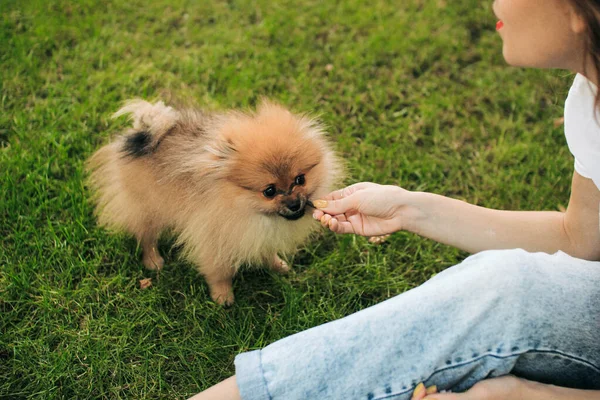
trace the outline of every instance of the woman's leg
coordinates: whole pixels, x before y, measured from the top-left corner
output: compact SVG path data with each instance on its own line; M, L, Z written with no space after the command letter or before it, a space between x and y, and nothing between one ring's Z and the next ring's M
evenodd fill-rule
M600 264L574 259L562 253L551 255L540 253L531 254L521 250L482 252L441 273L421 286L382 303L347 317L294 335L274 343L264 349L238 355L236 359L236 380L243 400L264 399L362 399L369 400L382 399L399 400L409 399L414 388L421 381L444 390L463 391L482 379L511 373L538 381L582 388L600 388Z

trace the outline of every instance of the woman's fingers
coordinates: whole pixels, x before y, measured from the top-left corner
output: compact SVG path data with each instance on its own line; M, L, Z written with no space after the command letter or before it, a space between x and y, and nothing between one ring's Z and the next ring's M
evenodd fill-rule
M328 227L330 222L332 218L332 216L328 214L324 214L320 219L320 222L323 227Z
M427 387L421 382L415 389L411 398L411 400L434 400L433 398L442 395L438 394L437 387L438 386L434 385ZM435 394L435 396L429 397L429 396Z
M332 215L343 214L349 211L354 210L356 200L354 196L348 196L350 197L345 197L338 200L317 200L313 201L313 203L317 209L327 214Z
M428 395L422 399L424 400L486 400L482 398L475 398L467 392L465 393L437 393Z
M344 214L338 214L333 216L326 214L319 210L316 210L313 214L313 218L319 221L323 227L325 227L336 233L356 233L352 225Z
M345 214L337 214L332 217L341 222L343 222L347 221L347 218Z
M321 221L322 217L326 214L319 210L315 210L312 215L315 220ZM338 214L336 215L331 216L339 221L347 221L346 215L342 214Z
M324 208L333 201L341 200L350 196L356 192L363 189L375 184L368 182L360 182L338 190L332 192L328 194L321 199L316 199L312 200L312 202L316 208Z
M327 228L336 233L356 233L353 226L350 222L345 219L345 216L341 215L341 220L328 214L324 214L319 220L322 226Z
M344 221L338 221L337 219L333 218L329 222L328 226L330 230L336 233L345 234L354 234L356 233L353 226L350 222Z
M328 228L332 231L338 233L339 225L340 224L338 220L334 218L331 218L327 225Z
M324 200L338 200L349 195L349 189L347 186L346 188L340 189L332 192L327 195L322 199Z
M427 395L425 386L423 383L419 383L415 388L412 395L411 400L421 400Z
M332 192L323 198L326 200L338 200L343 198L349 196L355 192L364 188L374 185L373 183L369 182L359 182L338 190Z

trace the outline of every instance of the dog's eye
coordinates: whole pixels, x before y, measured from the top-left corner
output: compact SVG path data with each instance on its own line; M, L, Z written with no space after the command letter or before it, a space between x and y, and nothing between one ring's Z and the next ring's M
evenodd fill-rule
M275 186L271 185L268 188L263 191L263 195L268 198L271 198L275 196L276 194L276 190Z
M305 175L303 174L299 175L295 178L295 184L298 185L304 185L306 181L305 179Z

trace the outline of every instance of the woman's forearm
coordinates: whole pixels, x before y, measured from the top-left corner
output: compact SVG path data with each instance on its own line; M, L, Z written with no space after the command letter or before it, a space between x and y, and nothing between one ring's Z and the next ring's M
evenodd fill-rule
M575 257L591 260L600 260L600 240L599 217L600 192L593 181L574 172L568 209L565 213L548 211L505 211L489 209L442 196L423 192L410 192L403 200L398 212L401 222L401 228L473 253L489 249L522 248L532 252L539 251L551 253L561 250Z
M509 211L495 210L477 206L458 200L430 193L414 192L411 204L404 207L401 212L404 229L445 244L451 245L471 253L492 249L522 248L533 252L538 251L553 253L558 250L573 253L569 237L564 227L564 214L559 212L538 211Z

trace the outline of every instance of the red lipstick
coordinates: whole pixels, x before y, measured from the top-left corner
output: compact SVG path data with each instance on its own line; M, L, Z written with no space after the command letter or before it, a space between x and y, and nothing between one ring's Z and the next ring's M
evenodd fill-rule
M500 19L496 24L496 30L499 30L503 28L504 24Z

